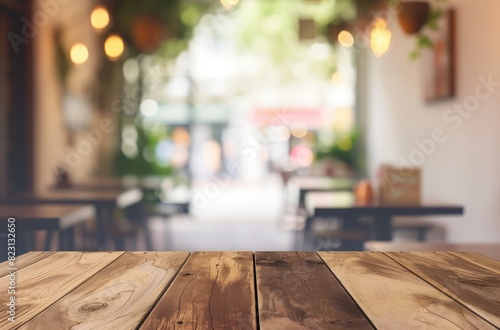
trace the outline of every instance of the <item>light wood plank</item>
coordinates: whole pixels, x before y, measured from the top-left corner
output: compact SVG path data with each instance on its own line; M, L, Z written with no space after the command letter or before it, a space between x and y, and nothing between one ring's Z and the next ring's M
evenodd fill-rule
M16 322L11 322L5 317L0 318L0 329L13 329L22 325L44 310L49 306L105 267L113 261L123 254L123 252L93 252L89 253L81 252L58 252L52 255L26 267L17 272L16 295ZM9 301L10 297L7 291L9 278L6 276L0 279L0 301L3 302ZM7 314L3 306L0 312L4 315L8 315Z
M382 329L495 329L492 326L478 316L443 293L430 285L382 253L350 252L320 252L319 254L376 327Z
M16 257L15 264L13 267L17 269L17 271L21 270L21 269L37 262L55 253L55 251L33 251L24 254L20 256ZM0 279L11 272L6 268L11 268L8 261L0 263Z
M177 273L189 255L187 252L128 252L103 269L98 275L94 276L19 329L56 329L60 328L69 329L75 327L80 330L89 329L122 329L135 329L147 315L173 278Z
M284 252L280 253L266 252L256 252L255 257L260 328L264 330L285 329L374 329L358 307L351 299L317 254L313 252Z
M474 252L500 261L500 244L488 244L452 243L420 242L392 241L369 241L364 244L365 250L376 252L435 252L439 251L450 252Z
M478 253L468 252L449 252L452 254L456 256L458 256L485 268L489 269L499 274L500 274L500 261L494 259Z
M251 252L193 252L181 270L141 327L143 329L256 329L256 315L253 268L253 256Z
M445 252L410 252L408 253L385 253L390 257L407 268L432 285L469 308L482 317L498 327L500 327L500 275L497 273L449 253Z

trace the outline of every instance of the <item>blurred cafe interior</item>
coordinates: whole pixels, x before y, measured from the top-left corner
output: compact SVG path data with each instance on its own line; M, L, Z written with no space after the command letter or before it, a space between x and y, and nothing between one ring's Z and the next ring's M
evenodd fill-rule
M2 244L6 244L7 223L16 220L17 251L56 250L97 251L101 250L350 251L397 249L449 250L461 245L500 259L500 56L500 2L496 0L167 0L0 0L0 207Z

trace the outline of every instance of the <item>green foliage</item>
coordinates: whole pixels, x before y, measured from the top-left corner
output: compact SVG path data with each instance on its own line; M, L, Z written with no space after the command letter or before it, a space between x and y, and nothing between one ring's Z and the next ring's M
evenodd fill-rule
M351 132L337 136L333 144L328 146L318 147L316 150L316 159L320 160L325 159L333 159L342 162L356 170L358 170L360 165L359 140L359 134L355 131L351 131Z
M136 145L137 143L138 152L137 156L130 158L128 157L119 149L117 154L115 163L116 167L115 171L119 176L130 175L138 176L159 175L169 176L173 173L173 167L169 164L160 164L157 160L149 161L144 156L144 150L147 148L154 150L157 144L163 139L168 137L168 132L166 128L162 127L159 129L146 129L144 126L137 122L131 122L125 119L124 123L132 124L136 127L138 135Z
M433 47L433 43L431 39L427 34L426 29L432 31L439 31L439 21L442 17L444 13L443 9L439 7L439 4L446 2L448 0L433 0L434 6L431 1L431 11L427 21L423 29L418 33L416 41L417 41L416 48L411 52L409 56L411 60L415 60L419 58L422 50L426 49L430 49Z

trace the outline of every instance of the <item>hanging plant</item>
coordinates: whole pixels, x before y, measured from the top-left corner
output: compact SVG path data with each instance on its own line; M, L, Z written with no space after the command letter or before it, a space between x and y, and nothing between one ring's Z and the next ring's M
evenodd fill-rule
M399 23L406 34L412 35L416 35L416 47L410 54L410 59L414 60L418 58L422 50L433 47L433 43L428 34L429 31L437 31L439 28L439 21L445 12L440 5L448 0L421 0L414 1L406 0L351 0L357 14L354 18L348 21L333 22L327 26L326 32L326 36L329 41L336 43L336 37L341 30L360 31L366 32L373 24L376 14L389 8L397 9L397 16Z
M431 4L427 19L424 25L417 33L416 38L417 42L416 47L410 54L410 59L415 60L419 58L422 50L432 48L434 45L431 39L427 33L430 31L439 31L439 20L443 17L444 11L439 5L439 3L443 3L447 0L434 0L435 3L433 7Z
M179 15L180 7L180 0L171 0L167 1L161 0L123 0L117 8L117 29L127 42L132 48L134 54L143 53L151 53L158 49L161 43L169 38L182 38L184 34L184 26Z
M431 11L431 7L429 2L425 1L413 1L411 2L401 2L399 5L398 19L401 26L403 30L406 34L415 34L419 32L424 26L429 18Z

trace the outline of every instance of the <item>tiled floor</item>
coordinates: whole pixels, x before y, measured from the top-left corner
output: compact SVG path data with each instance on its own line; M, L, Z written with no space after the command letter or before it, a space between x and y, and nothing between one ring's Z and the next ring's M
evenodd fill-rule
M273 177L259 183L247 183L233 182L219 189L214 198L208 198L209 202L193 216L177 216L167 219L156 217L150 219L149 223L155 249L166 250L267 250L294 250L295 232L281 228L279 222L283 208L282 187L279 178ZM206 188L206 184L199 184L192 190L201 195Z

